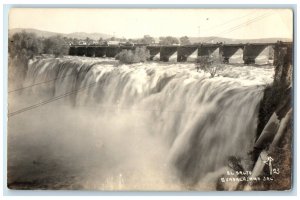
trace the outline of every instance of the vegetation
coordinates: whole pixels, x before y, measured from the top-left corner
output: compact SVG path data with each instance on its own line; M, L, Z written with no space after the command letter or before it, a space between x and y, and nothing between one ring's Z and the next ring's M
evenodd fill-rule
M41 54L43 51L42 38L38 38L34 33L19 32L21 33L15 33L9 40L8 50L9 54L9 62L8 70L9 88L13 88L22 87L23 80L24 80L27 72L28 66L28 61L36 55Z
M85 41L87 45L91 45L93 42L93 40L88 37L87 38L86 36Z
M166 37L159 37L159 44L164 45L170 45L179 44L179 40L175 37L168 36Z
M140 40L139 42L145 44L150 44L155 43L155 39L152 37L148 35L143 35L145 36L141 39Z
M8 69L9 87L15 88L18 87L22 87L23 79L24 81L28 68L28 61L36 56L43 54L52 54L57 57L68 53L68 42L70 39L65 37L59 36L55 36L47 38L39 37L35 33L30 33L23 31L25 32L20 32L16 33L9 38L9 44L8 48L9 54L9 65Z
M48 54L52 54L56 57L62 56L63 55L67 55L68 53L69 47L65 40L60 36L53 36L48 38L43 41L44 49L43 53Z
M206 72L209 72L212 78L216 76L218 72L223 70L224 69L224 65L221 60L221 57L217 55L208 53L211 55L207 56L204 56L198 57L197 61L196 66L197 71L201 70L200 69Z
M190 45L191 43L188 37L186 36L184 36L180 38L180 44L183 45Z
M144 37L140 39L128 39L128 42L135 43L150 44L155 43L155 39L152 37L148 35L144 35Z
M30 33L23 32L19 33L16 33L11 37L9 41L10 41L8 49L9 51L9 56L12 58L17 57L22 60L27 60L31 58L35 55L42 54L43 50L42 38L38 38L34 33Z
M8 40L10 40L9 47L9 54L11 58L19 57L17 58L19 59L28 60L32 58L34 56L42 54L52 54L56 56L56 57L60 56L65 55L68 53L68 43L69 39L58 35L47 38L37 37L34 33L20 32L21 33L16 33Z
M119 53L117 54L115 58L121 63L130 64L142 62L144 62L150 58L150 54L148 50L144 47L139 47L134 50L123 50Z

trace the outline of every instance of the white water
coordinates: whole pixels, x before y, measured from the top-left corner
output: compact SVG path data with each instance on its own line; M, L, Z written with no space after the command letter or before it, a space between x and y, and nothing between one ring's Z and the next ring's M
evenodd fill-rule
M244 168L249 165L247 152L251 150L255 136L257 121L257 113L264 86L272 81L273 68L269 66L260 67L248 66L228 66L214 79L208 74L196 71L194 64L186 64L152 63L117 66L115 61L91 58L68 57L61 59L46 59L31 62L24 86L55 79L57 80L23 90L17 94L11 94L9 112L11 113L25 107L74 91L78 92L39 107L14 116L9 119L9 173L13 174L8 182L33 182L38 184L37 188L59 188L115 190L215 190L217 179L221 174L227 172L220 170L227 166L229 155L241 158Z

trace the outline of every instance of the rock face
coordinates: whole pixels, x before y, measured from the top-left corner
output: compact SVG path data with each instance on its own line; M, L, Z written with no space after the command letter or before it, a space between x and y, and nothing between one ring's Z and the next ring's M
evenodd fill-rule
M271 179L268 181L262 181L246 187L245 189L260 190L287 190L291 189L292 165L291 151L292 145L292 131L293 121L292 98L292 73L293 75L292 56L292 45L288 45L279 43L275 46L275 57L278 57L275 61L275 71L274 82L266 88L263 99L260 106L259 117L259 121L257 129L257 138L252 157L254 164L252 174Z

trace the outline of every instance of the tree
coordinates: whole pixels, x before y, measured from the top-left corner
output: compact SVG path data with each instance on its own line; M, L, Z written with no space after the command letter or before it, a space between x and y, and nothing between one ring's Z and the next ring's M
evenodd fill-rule
M88 37L86 37L85 41L87 45L93 44L92 43L93 40Z
M164 45L170 45L179 44L179 42L177 38L170 36L166 36L168 37L161 37L160 36L159 41L160 39L159 44Z
M68 54L69 47L68 45L61 36L57 35L58 36L53 36L46 39L45 38L44 45L44 53L49 54L54 54L55 56L56 57Z
M78 45L79 44L79 40L77 38L73 38L72 41L73 46L74 45Z
M100 37L98 41L100 43L102 43L104 41L102 37Z
M155 39L152 37L148 35L144 35L144 39L143 37L140 42L144 44L150 44L155 43Z
M183 45L187 45L191 44L191 43L188 37L186 36L184 36L180 38L180 44Z
M224 65L222 62L222 58L219 56L215 54L209 52L208 54L210 55L206 56L202 56L197 58L196 68L198 72L200 69L206 72L210 73L211 77L212 78L217 75L218 70L219 71L221 71L224 69Z
M8 50L9 48L9 54L11 58L12 58L18 55L19 59L23 59L27 60L31 58L35 55L41 54L43 50L43 46L42 39L38 37L33 33L29 33L24 31L20 33L15 33L10 39L9 45Z
M17 88L22 87L23 82L25 79L28 68L28 63L29 59L31 59L36 55L40 55L43 51L43 42L42 38L38 37L33 33L29 33L24 31L22 32L16 33L12 36L9 39L8 52L9 50L8 74L9 84L9 88Z

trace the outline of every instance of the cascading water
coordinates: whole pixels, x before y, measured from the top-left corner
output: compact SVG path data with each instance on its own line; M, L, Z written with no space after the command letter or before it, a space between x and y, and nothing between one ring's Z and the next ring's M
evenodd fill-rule
M215 190L219 176L225 173L224 169L230 156L241 158L243 166L249 166L248 153L254 144L259 103L262 97L265 84L272 81L273 67L229 66L217 77L213 78L203 72L197 72L193 64L161 63L154 62L150 63L117 66L116 61L107 59L67 57L59 59L51 58L31 61L24 86L45 83L25 89L16 94L9 95L9 114L25 107L41 103L37 108L21 113L9 119L9 155L8 170L10 183L30 183L31 187L58 188L117 190ZM16 166L23 168L16 172Z

